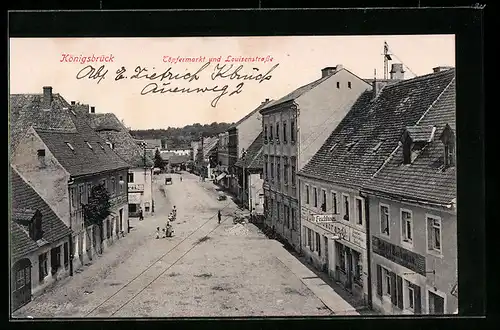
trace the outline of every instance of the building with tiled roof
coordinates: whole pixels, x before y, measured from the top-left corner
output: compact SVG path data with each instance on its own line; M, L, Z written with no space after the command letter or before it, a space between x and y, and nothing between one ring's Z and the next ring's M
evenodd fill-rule
M11 302L13 311L31 301L32 295L36 295L56 280L71 274L69 261L71 256L70 245L72 232L33 188L19 174L15 169L11 168L11 180L10 191L11 199L10 226L11 230L10 241L10 253L12 277L12 293Z
M264 193L263 188L263 158L262 154L263 146L263 132L261 132L248 148L241 157L235 164L236 167L240 168L244 176L243 188L244 190L243 197L245 204L252 212L254 216L257 216L256 220L261 220L264 211L263 206Z
M154 161L148 153L143 144L138 143L130 134L128 130L113 113L95 113L95 108L93 112L87 112L85 115L89 124L113 150L117 155L130 165L128 172L128 213L130 217L139 217L141 209L145 216L151 215L153 211L153 186L152 182Z
M303 235L302 249L316 266L323 269L359 298L360 303L373 302L375 308L391 314L405 311L403 298L391 293L384 281L385 276L403 290L414 293L414 313L425 311L424 295L426 278L426 257L417 253L418 249L405 247L404 240L412 240L417 234L410 225L407 230L401 224L414 223L409 211L413 206L394 205L389 200L380 200L367 192L371 189L381 189L388 192L404 194L408 199L414 193L418 194L417 186L413 187L410 182L421 181L422 186L429 184L429 190L436 190L436 195L445 196L443 189L454 185L453 180L447 184L433 180L432 168L426 172L422 168L429 165L425 157L441 134L435 120L424 120L431 115L444 103L448 104L448 111L452 108L449 97L454 91L455 71L451 69L441 71L376 88L361 95L357 102L317 152L298 174L301 191L301 223ZM400 143L410 144L408 162L427 163L424 167L402 164ZM374 256L378 253L386 257L378 259L373 257L369 260L368 255ZM453 124L449 116L455 116L453 111L444 116ZM391 231L390 241L384 236L386 231ZM407 171L415 171L411 176L406 176ZM418 234L425 240L425 231ZM371 235L366 235L369 226ZM416 274L408 277L402 274ZM424 225L426 220L418 220ZM405 177L403 181L398 175ZM388 293L388 298L382 298Z
M88 123L78 104L70 105L58 94L52 94L52 87L43 87L43 94L11 95L11 113L9 120L11 131L11 164L48 204L64 223L73 230L75 246L75 267L83 264L97 253L101 253L106 246L110 244L127 230L128 216L128 203L126 181L129 166ZM86 222L83 210L92 192L92 188L100 184L104 185L109 192L112 215L105 222L102 233L99 227Z
M151 150L154 152L157 150L161 150L166 149L166 146L163 146L162 141L161 139L144 139L146 140L142 140L146 143L146 149Z
M355 104L363 93L372 88L368 83L340 65L322 69L320 78L295 90L274 102L270 103L261 109L264 146L263 145L265 209L266 219L265 225L271 228L295 249L300 250L301 233L299 224L300 220L299 191L296 180L296 173L301 170L320 148L328 137Z

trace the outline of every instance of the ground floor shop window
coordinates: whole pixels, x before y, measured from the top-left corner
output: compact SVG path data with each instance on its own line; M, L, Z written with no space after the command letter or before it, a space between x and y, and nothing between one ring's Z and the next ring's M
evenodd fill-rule
M444 314L444 298L437 294L429 290L428 292L428 296L429 314Z
M321 240L320 235L319 233L315 233L315 240L316 250L318 254L318 256L321 256Z
M358 284L358 285L362 285L362 260L361 255L358 251L352 250L352 261L354 278L354 282Z
M312 251L312 230L308 228L306 228L307 236L307 245Z
M44 278L48 275L48 257L47 253L44 253L39 255L39 281L42 282L43 282Z
M147 202L145 204L145 212L150 212L150 204L151 203Z
M51 270L52 274L55 274L59 268L60 267L61 247L62 246L60 246L53 248L51 251Z
M346 253L344 245L341 244L337 242L335 243L337 254L337 258L338 262L337 265L340 270L345 273L346 271Z

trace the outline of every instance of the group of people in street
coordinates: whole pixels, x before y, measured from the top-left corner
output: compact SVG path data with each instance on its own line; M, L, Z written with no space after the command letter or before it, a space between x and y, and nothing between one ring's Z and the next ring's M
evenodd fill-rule
M177 210L175 205L174 205L172 210L169 215L164 228L160 230L160 227L157 227L156 234L156 239L159 239L163 231L163 238L170 237L174 236L173 235L173 227L171 223L171 222L176 220Z

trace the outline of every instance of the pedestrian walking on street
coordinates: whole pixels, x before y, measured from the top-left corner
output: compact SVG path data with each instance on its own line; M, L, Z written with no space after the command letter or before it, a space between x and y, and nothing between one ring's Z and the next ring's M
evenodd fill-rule
M218 222L220 225L221 221L221 212L219 209L218 214Z
M159 239L160 237L160 227L157 227L156 234L156 239Z
M139 219L140 221L144 220L143 213L143 211L141 207L139 209Z
M180 182L182 182L182 176L180 176Z

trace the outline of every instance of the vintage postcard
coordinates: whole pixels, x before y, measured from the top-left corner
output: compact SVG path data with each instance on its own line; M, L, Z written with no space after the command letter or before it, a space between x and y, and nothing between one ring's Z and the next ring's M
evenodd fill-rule
M214 37L167 38L10 38L10 92L9 131L11 199L10 221L11 313L14 318L216 317L417 315L454 314L458 311L455 49L455 35L362 36Z

